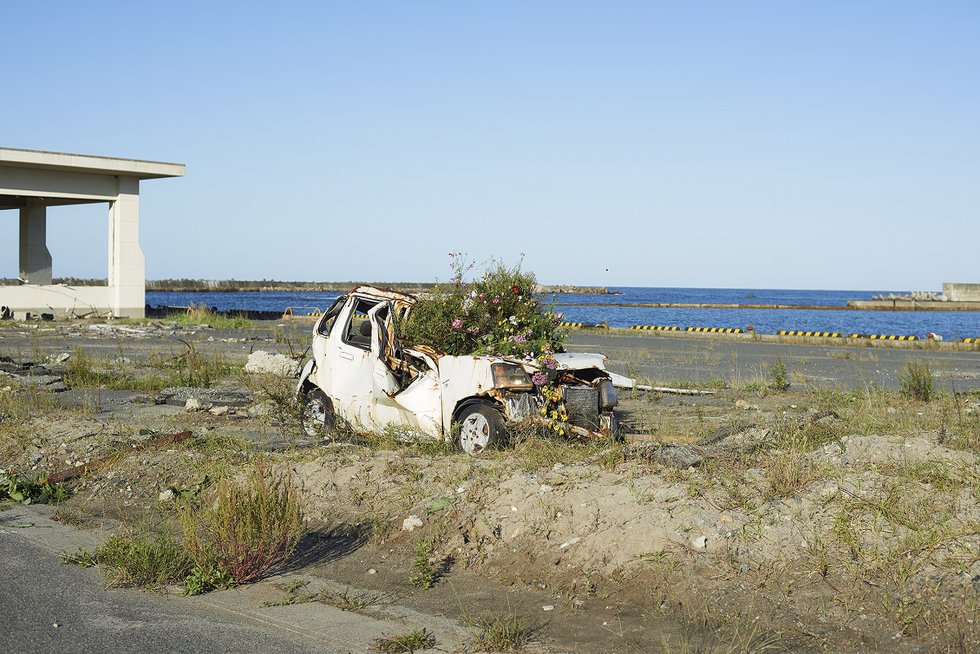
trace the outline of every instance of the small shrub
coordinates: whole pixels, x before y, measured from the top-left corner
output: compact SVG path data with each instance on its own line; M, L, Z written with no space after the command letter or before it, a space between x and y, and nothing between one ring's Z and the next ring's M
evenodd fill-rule
M251 581L281 566L294 551L305 530L303 509L299 492L290 476L270 470L267 465L260 463L240 482L223 479L215 488L213 504L201 506L194 503L178 504L178 516L184 535L185 546L194 562L202 569L217 568L225 571L239 584Z
M412 569L412 573L409 578L410 582L415 586L422 589L431 589L434 583L436 574L429 561L431 554L429 543L424 540L420 540L416 546L415 559Z
M908 399L929 402L934 394L934 388L932 372L928 363L920 361L908 361L902 371L897 375L901 386L901 394Z
M814 479L812 465L806 453L795 451L771 453L765 463L765 472L768 483L768 487L763 491L763 500L793 496Z
M533 634L532 630L518 615L510 614L505 616L492 618L479 623L480 632L477 638L477 644L482 651L493 652L509 652L518 651L531 642Z
M788 390L790 385L787 367L780 357L777 357L768 365L767 369L769 382L768 387L773 390L781 392Z
M203 567L196 564L184 580L184 595L197 595L209 592L216 589L227 589L236 585L235 579L225 570L219 567L211 566Z
M376 639L373 643L373 647L374 651L384 654L410 654L420 650L430 649L436 645L436 638L424 628L422 629L413 631L398 637Z

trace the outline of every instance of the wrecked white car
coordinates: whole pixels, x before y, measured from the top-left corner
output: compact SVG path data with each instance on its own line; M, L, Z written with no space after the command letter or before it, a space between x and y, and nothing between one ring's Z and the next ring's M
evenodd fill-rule
M301 372L298 390L304 403L304 427L310 435L326 433L342 421L357 429L373 431L396 425L436 438L455 439L459 447L471 455L505 443L509 425L533 422L550 424L540 408L556 401L563 407L561 431L586 438L607 438L616 436L617 426L614 410L618 400L610 372L604 369L604 356L596 354L562 353L553 355L557 362L550 400L532 382L532 375L539 370L536 363L496 356L449 356L423 346L415 347L397 342L393 321L407 318L416 299L411 295L362 285L339 299L314 323L312 356Z

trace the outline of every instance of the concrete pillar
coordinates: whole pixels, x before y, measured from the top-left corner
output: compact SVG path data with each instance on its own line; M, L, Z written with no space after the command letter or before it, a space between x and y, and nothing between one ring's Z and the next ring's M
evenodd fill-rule
M110 292L110 304L114 315L122 317L145 317L145 264L144 255L139 242L139 179L131 177L119 177L119 192L116 200L110 203L108 236L109 246L108 284Z
M20 209L19 260L20 271L19 275L27 284L36 285L50 285L52 281L52 258L46 246L46 207L36 200L29 200L27 206Z

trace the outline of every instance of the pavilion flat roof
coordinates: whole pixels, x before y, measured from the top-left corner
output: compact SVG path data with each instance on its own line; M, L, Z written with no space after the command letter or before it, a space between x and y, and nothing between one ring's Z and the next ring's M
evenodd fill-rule
M94 173L133 177L141 179L176 177L185 176L186 167L184 164L66 153L0 147L0 166L9 166L38 169Z

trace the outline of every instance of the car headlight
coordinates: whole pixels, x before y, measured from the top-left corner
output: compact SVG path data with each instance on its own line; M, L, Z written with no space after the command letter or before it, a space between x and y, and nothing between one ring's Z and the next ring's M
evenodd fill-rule
M533 390L533 385L531 379L526 372L521 366L507 363L495 363L491 366L494 382L494 386L498 388L512 390Z

